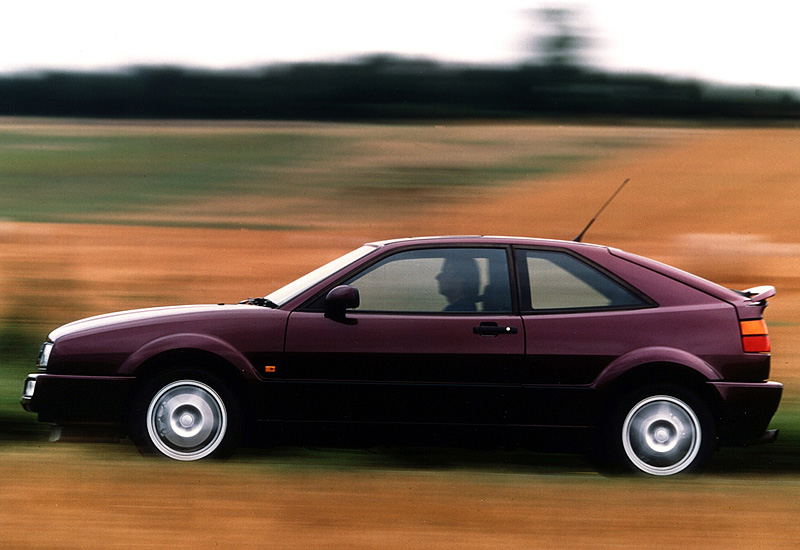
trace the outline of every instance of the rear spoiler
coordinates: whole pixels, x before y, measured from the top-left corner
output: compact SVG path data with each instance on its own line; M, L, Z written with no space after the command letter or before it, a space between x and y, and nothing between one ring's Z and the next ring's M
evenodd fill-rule
M755 286L746 290L734 290L735 293L745 298L744 303L740 304L745 308L739 310L739 317L743 319L749 319L753 314L751 308L760 308L759 315L764 315L764 310L767 306L767 299L772 298L775 294L775 286L764 285L762 286ZM745 310L751 310L747 313Z
M738 300L732 303L736 307L740 320L754 320L761 319L765 309L768 305L767 300L776 294L776 290L774 286L765 285L750 288L745 290L732 290L744 299Z
M754 287L738 292L747 298L747 300L755 305L764 305L763 303L768 299L772 297L776 294L776 290L774 286L766 285Z

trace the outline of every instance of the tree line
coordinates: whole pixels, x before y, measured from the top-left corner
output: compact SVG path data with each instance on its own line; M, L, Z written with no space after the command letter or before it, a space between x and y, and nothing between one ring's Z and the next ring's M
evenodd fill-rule
M663 119L797 120L800 116L800 94L790 90L750 87L721 87L694 80L682 80L650 75L618 74L559 64L503 66L456 66L425 60L376 55L348 62L332 63L299 63L239 72L194 70L180 67L138 67L116 72L92 73L47 72L0 77L0 115L123 118L180 118L361 121L394 121L436 119L480 119L554 117L629 117Z

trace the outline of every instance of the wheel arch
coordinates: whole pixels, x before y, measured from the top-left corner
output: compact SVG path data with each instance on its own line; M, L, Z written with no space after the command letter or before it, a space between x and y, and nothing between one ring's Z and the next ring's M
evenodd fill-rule
M247 359L237 351L218 340L207 337L188 338L184 335L176 335L151 342L132 354L122 367L121 371L135 378L129 396L129 404L123 409L134 415L131 405L136 402L140 393L152 380L161 376L169 376L170 372L189 370L210 376L222 383L234 394L243 409L248 409L248 404L252 402L251 395L253 384L257 381L255 371Z
M239 377L245 380L256 381L258 377L255 370L250 362L243 354L228 343L216 337L202 334L175 334L153 340L142 346L128 357L119 369L119 374L138 378L151 374L150 369L167 359L199 359L209 366L213 364L219 365L224 364L238 373Z
M633 372L645 367L656 365L674 366L677 370L690 371L705 381L722 379L721 374L708 363L699 357L684 350L666 347L649 347L635 350L627 353L615 359L598 375L593 385L597 388L602 388Z
M717 390L708 381L721 378L716 370L703 360L682 350L674 350L667 348L656 348L647 353L637 352L623 356L606 368L595 381L594 386L600 394L598 411L606 411L627 394L647 386L666 385L673 385L681 387L695 394L709 406L715 419L719 419L722 407L722 398Z

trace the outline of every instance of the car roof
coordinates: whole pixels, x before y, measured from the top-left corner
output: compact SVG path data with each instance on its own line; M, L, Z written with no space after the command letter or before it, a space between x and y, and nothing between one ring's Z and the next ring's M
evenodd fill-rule
M580 248L584 247L601 248L607 248L600 245L553 239L535 238L512 236L463 235L450 235L448 236L431 236L395 239L371 242L366 244L377 247L389 247L412 246L417 244L468 245L486 245L490 244L499 245L542 246L556 246L562 248Z

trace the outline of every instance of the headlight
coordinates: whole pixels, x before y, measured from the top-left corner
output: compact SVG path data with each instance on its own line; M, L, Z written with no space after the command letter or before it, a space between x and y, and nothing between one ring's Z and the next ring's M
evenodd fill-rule
M50 355L52 349L54 344L51 342L47 342L42 345L39 353L36 364L37 368L43 369L47 367Z

